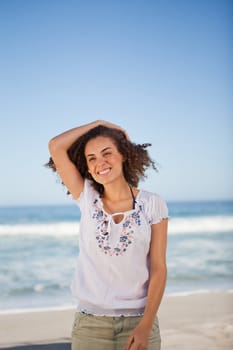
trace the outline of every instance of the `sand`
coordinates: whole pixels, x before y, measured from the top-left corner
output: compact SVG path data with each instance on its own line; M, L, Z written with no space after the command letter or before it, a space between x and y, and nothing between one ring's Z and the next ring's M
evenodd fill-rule
M233 349L233 293L219 293L206 293L194 294L183 296L165 296L160 307L159 314L162 343L162 350L228 350ZM65 310L53 310L15 313L0 313L0 349L23 350L70 350L70 335L75 309L67 309Z

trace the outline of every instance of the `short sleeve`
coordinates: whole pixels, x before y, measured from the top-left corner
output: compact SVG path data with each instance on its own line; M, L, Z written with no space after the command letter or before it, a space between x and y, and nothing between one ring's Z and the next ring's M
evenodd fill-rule
M96 192L93 187L90 181L86 179L85 179L84 183L84 187L82 192L80 193L79 197L75 200L74 200L75 202L79 207L81 211L82 211L85 206L89 204L92 199L96 196Z
M160 222L162 220L168 218L168 208L166 203L164 199L158 195L156 194L151 194L147 204L148 205L147 210L147 214L149 219L149 223L152 224L156 224Z

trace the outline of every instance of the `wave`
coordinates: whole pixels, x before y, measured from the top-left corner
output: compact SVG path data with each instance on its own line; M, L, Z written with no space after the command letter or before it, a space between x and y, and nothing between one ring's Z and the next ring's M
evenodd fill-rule
M174 234L184 234L207 233L214 233L229 232L233 232L233 216L205 216L201 217L179 218L171 218L169 225L169 233Z
M227 290L219 289L214 289L216 290L208 289L196 289L198 290L193 290L178 292L165 292L165 296L168 297L180 297L194 295L201 294L199 295L208 294L220 294L218 293L224 294L222 293L232 294L233 292L233 290L231 289L225 289Z
M210 233L219 233L224 232L233 233L233 216L207 216L205 217L174 218L170 218L169 223L169 234L187 234ZM0 235L46 235L66 237L71 236L77 236L79 232L79 222L68 222L63 222L54 223L12 224L4 224L0 225Z
M77 307L75 303L71 304L72 303L66 303L66 304L54 306L40 307L31 308L27 307L23 308L17 308L1 309L0 311L0 315L20 314L31 313L49 312L56 311L75 311L76 307Z
M53 291L65 290L69 289L69 286L67 286L63 283L57 283L48 283L44 284L40 283L36 284L31 283L31 285L25 286L20 286L19 284L17 288L12 288L6 292L5 291L4 296L12 296L17 298L17 296L27 295L31 295L40 294L45 292L46 293Z
M74 236L78 234L79 230L79 222L61 222L57 223L50 223L42 224L44 223L30 224L24 224L0 225L0 235L49 235L56 236Z

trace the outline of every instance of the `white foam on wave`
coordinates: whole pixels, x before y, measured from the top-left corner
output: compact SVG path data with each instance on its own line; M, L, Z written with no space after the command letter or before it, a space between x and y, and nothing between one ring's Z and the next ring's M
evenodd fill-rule
M174 297L185 296L196 294L203 294L212 293L213 291L206 289L202 289L198 290L195 290L197 291L193 290L189 291L175 292L166 293L166 296L170 297Z
M73 236L78 234L79 230L79 222L59 222L61 223L31 224L20 224L4 225L0 225L0 235L41 235L64 236Z
M65 304L65 305L50 307L31 308L27 308L11 309L0 310L0 315L17 314L34 313L45 312L56 311L60 311L75 310L76 306L77 305L71 304Z
M169 234L185 234L204 233L208 233L233 232L233 216L213 216L215 217L207 216L202 217L176 218L170 218L169 223ZM0 235L41 235L64 236L76 236L79 232L79 222L60 222L56 223L46 223L24 224L0 225Z
M183 234L204 233L233 232L233 216L216 216L212 217L210 216L204 216L202 217L179 218L171 218L169 224L169 233L174 234Z
M165 293L166 297L179 297L192 295L201 294L206 294L223 293L229 293L229 294L233 293L233 290L224 290L218 289L220 290L204 289L199 289L197 290L186 291L178 292L171 292Z

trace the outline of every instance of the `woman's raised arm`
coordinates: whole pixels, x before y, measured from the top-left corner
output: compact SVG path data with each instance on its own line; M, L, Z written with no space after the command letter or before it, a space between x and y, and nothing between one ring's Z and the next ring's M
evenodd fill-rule
M56 136L49 141L49 151L52 159L55 165L57 171L63 183L67 188L72 195L74 199L77 199L82 191L83 190L84 180L77 168L69 158L67 151L74 142L80 137L91 129L101 124L105 123L101 121L95 121L88 124L83 125L69 130Z

